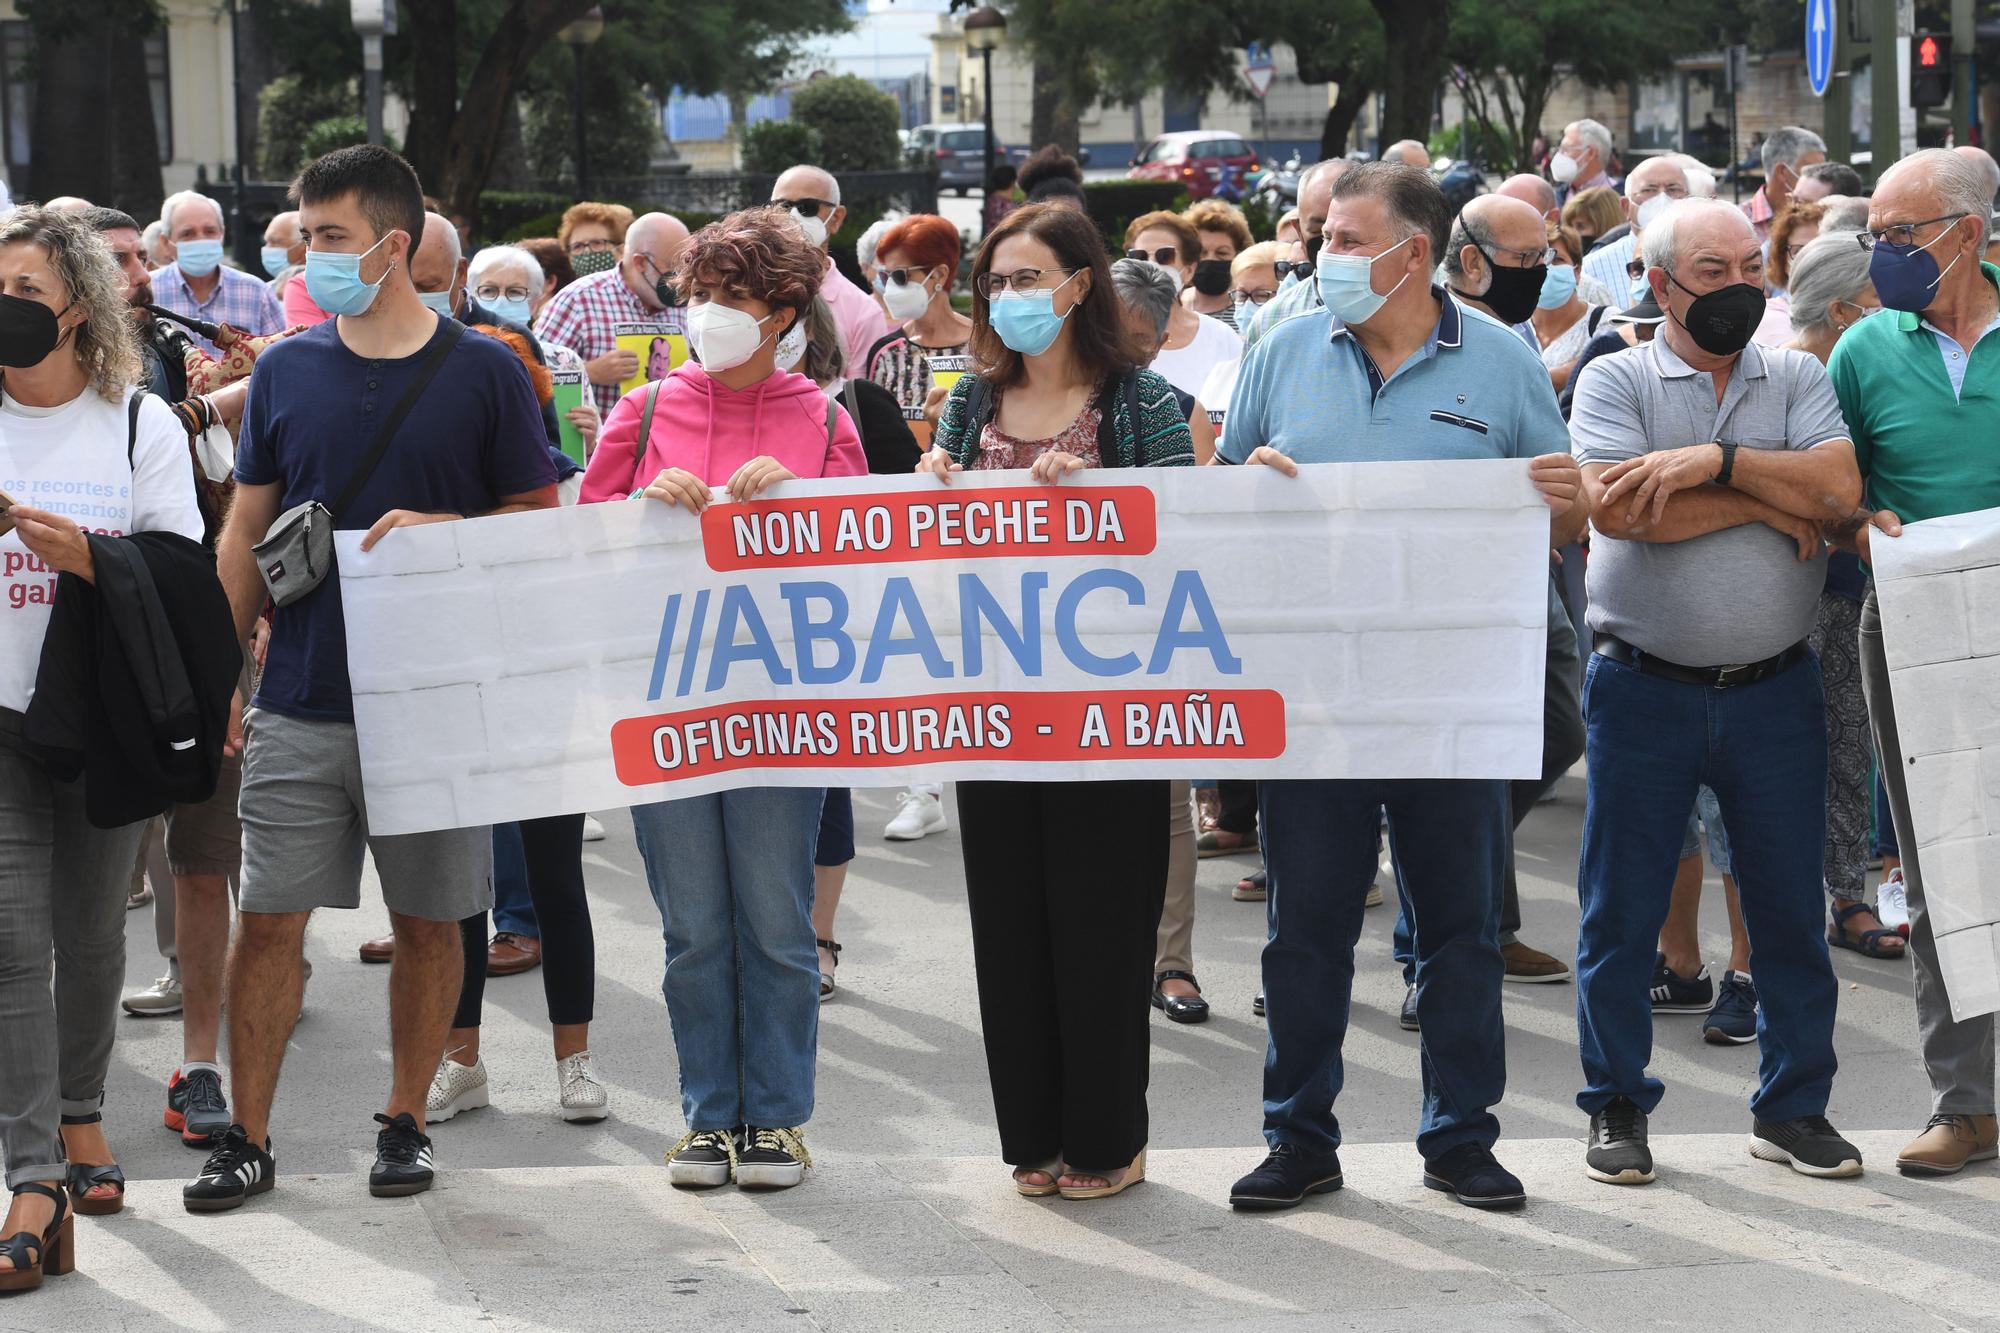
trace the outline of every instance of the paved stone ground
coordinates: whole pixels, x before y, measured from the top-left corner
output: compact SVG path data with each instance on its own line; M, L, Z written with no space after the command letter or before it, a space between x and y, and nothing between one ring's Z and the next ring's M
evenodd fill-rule
M80 1272L0 1305L0 1330L196 1329L1103 1328L1631 1329L1731 1325L1771 1329L2000 1328L2000 1173L1988 1165L1947 1183L1902 1180L1888 1162L1927 1112L1904 966L1839 953L1841 1075L1830 1114L1862 1144L1871 1168L1861 1181L1817 1182L1751 1159L1745 1150L1755 1049L1705 1047L1692 1019L1662 1019L1654 1066L1671 1088L1654 1122L1660 1184L1619 1191L1582 1178L1572 986L1508 986L1509 1085L1502 1152L1534 1196L1526 1213L1484 1217L1418 1187L1416 1041L1394 1025L1401 987L1388 956L1391 910L1368 914L1342 1109L1348 1188L1286 1215L1237 1217L1225 1206L1227 1184L1256 1161L1262 1026L1250 1013L1263 912L1227 896L1246 862L1203 861L1195 954L1217 1017L1201 1028L1155 1023L1150 1180L1119 1199L1091 1205L1017 1199L995 1153L955 834L904 845L876 840L888 793L856 793L862 844L842 910L843 992L823 1010L818 1113L809 1135L819 1166L788 1195L684 1194L668 1188L658 1158L680 1129L674 1057L658 989L660 934L623 814L605 816L611 839L587 847L601 970L593 1048L613 1091L613 1118L594 1128L561 1124L537 974L491 982L484 1030L495 1104L436 1128L441 1186L416 1200L372 1201L364 1191L377 1099L387 1084L383 970L354 962L354 946L383 925L380 908L321 915L308 942L317 969L278 1103L279 1189L236 1215L190 1218L176 1193L200 1159L159 1126L160 1088L180 1049L177 1021L123 1019L106 1118L134 1186L126 1213L79 1224ZM1533 814L1521 842L1528 940L1570 954L1581 786ZM156 973L148 911L129 917L133 984ZM1719 896L1705 915L1710 959L1727 952Z

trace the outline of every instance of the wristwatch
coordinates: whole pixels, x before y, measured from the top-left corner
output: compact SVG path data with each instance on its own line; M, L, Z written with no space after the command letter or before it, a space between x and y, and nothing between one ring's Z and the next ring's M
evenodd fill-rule
M1730 484L1734 462L1738 446L1734 442L1714 441L1722 451L1722 463L1713 480L1715 484L1726 486Z

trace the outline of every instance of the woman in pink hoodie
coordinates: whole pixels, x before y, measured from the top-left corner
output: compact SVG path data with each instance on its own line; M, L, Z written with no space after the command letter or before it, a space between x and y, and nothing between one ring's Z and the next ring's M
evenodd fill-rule
M678 1052L687 1132L668 1155L670 1182L678 1186L790 1187L810 1163L800 1130L813 1109L820 982L812 910L815 850L825 789L752 787L637 806L631 812L651 891L662 914L666 964L663 988ZM687 327L695 361L623 397L607 418L581 488L583 503L643 495L699 513L711 502L711 487L742 503L784 479L866 475L866 459L855 426L808 377L775 368L775 343L810 310L825 264L793 219L760 209L731 216L696 233L682 250L674 287L689 305Z

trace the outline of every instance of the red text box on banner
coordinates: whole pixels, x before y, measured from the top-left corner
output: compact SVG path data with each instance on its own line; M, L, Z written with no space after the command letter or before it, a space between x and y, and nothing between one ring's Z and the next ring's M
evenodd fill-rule
M873 494L853 493L711 505L701 515L704 554L711 570L829 566L967 558L1146 555L1157 545L1156 497L1151 489L1139 486L1099 486L1086 489L1034 486Z
M1278 691L1253 689L1198 692L1154 690L964 693L873 699L750 701L622 720L610 732L619 782L636 787L742 769L882 768L971 759L999 762L1061 762L1146 759L1201 760L1276 758L1285 751L1285 707Z

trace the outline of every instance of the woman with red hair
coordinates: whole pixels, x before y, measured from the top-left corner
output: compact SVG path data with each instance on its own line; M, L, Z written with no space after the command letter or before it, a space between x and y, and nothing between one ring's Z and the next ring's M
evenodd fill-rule
M631 812L650 887L662 916L666 963L663 988L678 1053L687 1132L669 1153L669 1181L676 1186L782 1188L798 1184L810 1162L800 1130L813 1110L820 975L813 922L814 863L825 789L752 787L639 805ZM821 286L826 261L793 219L765 208L735 214L696 233L681 252L673 283L688 309L687 334L696 359L623 397L607 419L581 488L585 504L634 494L701 513L718 489L745 503L784 479L866 475L867 464L855 425L810 378L776 367L777 342L808 313Z
M876 343L867 356L865 377L888 389L905 409L919 412L933 383L927 360L931 357L965 355L971 332L971 320L953 309L950 298L961 257L961 237L956 225L936 214L914 214L899 221L882 236L877 249L876 268L868 276L896 328Z

